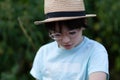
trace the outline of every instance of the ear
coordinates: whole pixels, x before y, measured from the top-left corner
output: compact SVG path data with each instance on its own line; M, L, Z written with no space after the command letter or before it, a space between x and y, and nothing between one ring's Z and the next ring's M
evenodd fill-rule
M86 18L83 18L83 26L84 28L88 28L88 27L87 23L88 25L87 20Z
M86 17L84 21L85 25L89 24L87 22L87 21Z

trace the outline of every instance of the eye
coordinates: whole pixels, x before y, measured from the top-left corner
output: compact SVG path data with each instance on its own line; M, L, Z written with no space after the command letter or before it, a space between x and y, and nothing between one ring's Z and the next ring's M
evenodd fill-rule
M50 38L57 39L61 37L61 34L59 33L53 33L48 36L52 37Z
M53 36L56 37L60 37L62 35L59 33L54 33Z
M69 34L72 35L76 34L78 32L76 31L70 31Z

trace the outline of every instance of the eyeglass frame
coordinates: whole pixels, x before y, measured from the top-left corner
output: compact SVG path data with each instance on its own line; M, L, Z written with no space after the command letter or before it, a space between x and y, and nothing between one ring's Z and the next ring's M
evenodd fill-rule
M64 37L62 36L67 36L71 39L75 38L77 35L77 33L81 30L79 29L74 29L69 31L68 30L67 35L63 35L63 34L58 32L54 33L50 33L49 31L49 37L53 39L54 40L60 40ZM55 38L55 36L56 36L56 37Z

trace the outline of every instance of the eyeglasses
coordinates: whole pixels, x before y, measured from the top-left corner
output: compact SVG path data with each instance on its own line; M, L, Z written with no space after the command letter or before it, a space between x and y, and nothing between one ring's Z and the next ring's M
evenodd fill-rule
M78 35L79 29L76 29L69 31L65 34L67 34L66 37L67 36L71 39L76 37ZM64 36L66 35L64 35L60 33L49 33L49 35L52 39L57 40L61 40L63 37Z

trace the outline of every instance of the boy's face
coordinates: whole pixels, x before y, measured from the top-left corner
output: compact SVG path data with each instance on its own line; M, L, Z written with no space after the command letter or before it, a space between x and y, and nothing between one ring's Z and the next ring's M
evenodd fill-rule
M78 45L81 41L82 42L83 39L82 32L84 29L84 28L70 30L64 25L59 26L57 22L55 25L55 33L54 31L50 31L50 36L55 40L56 40L60 48L61 47L65 49L71 49ZM59 27L61 27L61 31L60 33Z

